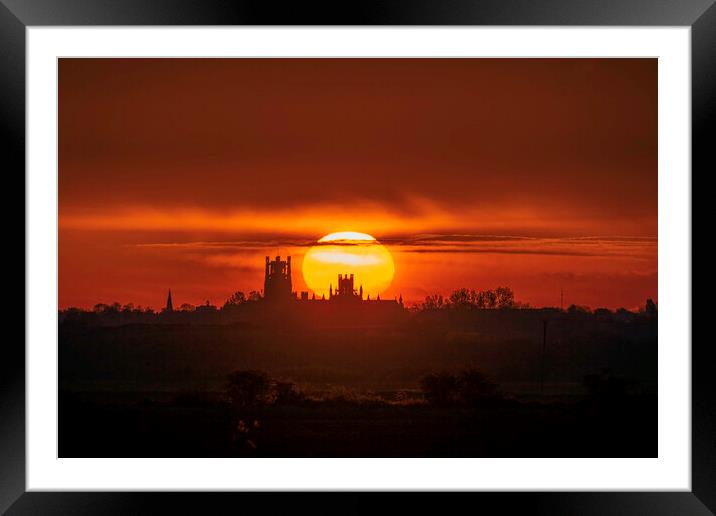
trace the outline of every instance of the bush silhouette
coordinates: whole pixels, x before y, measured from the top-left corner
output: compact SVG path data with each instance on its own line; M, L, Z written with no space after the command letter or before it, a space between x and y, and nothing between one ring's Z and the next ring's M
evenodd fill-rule
M500 397L498 385L494 383L483 373L475 369L468 369L458 374L447 372L432 373L423 377L419 383L427 401L432 404L442 406L458 403L475 404L487 400L493 400Z
M471 404L490 399L494 399L499 397L498 385L490 381L487 375L475 369L469 369L462 372L459 378L459 384L461 397L464 402Z
M299 402L304 400L304 395L296 387L294 383L290 382L276 382L274 388L274 403L279 404L290 404Z
M269 393L271 385L271 379L265 372L252 370L236 371L229 374L226 390L227 395L232 403L237 406L243 407L261 404L265 402Z
M447 405L458 401L460 383L457 376L448 372L430 373L423 377L420 382L420 386L427 401L432 404L437 405Z

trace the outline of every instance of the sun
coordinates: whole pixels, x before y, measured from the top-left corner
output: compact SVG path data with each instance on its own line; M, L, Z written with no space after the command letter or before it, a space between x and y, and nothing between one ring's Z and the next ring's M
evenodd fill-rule
M305 283L317 296L328 295L330 286L336 287L338 274L354 274L356 290L362 285L364 295L376 296L384 292L391 284L395 271L394 261L389 251L372 236L364 233L349 231L330 233L319 239L303 258L302 270Z

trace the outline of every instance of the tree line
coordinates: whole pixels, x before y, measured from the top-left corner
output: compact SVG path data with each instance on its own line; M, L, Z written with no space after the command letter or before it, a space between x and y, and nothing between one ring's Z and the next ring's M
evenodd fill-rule
M435 294L430 296L426 296L423 302L417 305L418 310L435 310L451 308L505 309L510 308L529 308L528 304L515 301L514 293L510 287L498 287L494 289L480 290L464 288L455 289L446 299L440 294Z
M446 297L441 294L427 295L422 302L414 304L411 309L415 311L433 311L449 309L525 309L530 308L529 304L515 300L515 294L511 288L501 286L494 289L478 290L464 287L454 290ZM250 291L247 295L242 291L236 291L228 297L220 308L206 302L206 305L195 305L188 303L181 304L175 311L184 312L191 312L208 308L214 310L231 310L247 303L253 303L261 301L263 297L260 291ZM150 307L144 307L131 303L123 304L116 302L110 304L98 303L90 310L96 314L110 315L114 314L153 315L159 313ZM564 310L568 313L592 313L596 315L607 315L615 313L619 315L627 315L632 313L622 307L614 312L605 308L598 308L593 310L586 306L572 304ZM640 308L639 312L647 316L656 316L658 311L657 304L651 299L647 299L645 304ZM68 315L87 311L77 308L68 308L60 312Z

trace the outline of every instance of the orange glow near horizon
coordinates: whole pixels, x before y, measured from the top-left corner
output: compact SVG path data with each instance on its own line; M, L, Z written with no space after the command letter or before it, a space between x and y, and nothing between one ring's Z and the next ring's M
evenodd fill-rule
M355 289L362 287L364 295L376 296L385 292L392 282L395 272L395 267L391 253L371 235L352 231L344 231L329 234L319 239L318 244L310 248L303 257L302 264L303 279L308 287L318 296L329 296L329 286L336 286L338 275L353 274Z
M512 287L517 300L536 306L557 306L563 289L565 304L634 309L650 297L658 302L658 64L656 59L80 59L58 60L58 296L60 308L117 302L161 308L171 287L175 304L223 303L234 291L258 291L262 289L265 256L292 255L294 290L324 293L340 274L356 274L366 293L391 299L402 295L407 305L460 288Z

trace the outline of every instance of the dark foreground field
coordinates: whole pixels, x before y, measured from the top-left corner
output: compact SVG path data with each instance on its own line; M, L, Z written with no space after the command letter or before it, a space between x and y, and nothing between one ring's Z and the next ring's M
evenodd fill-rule
M656 399L651 397L623 402L615 405L596 402L548 403L504 401L487 403L484 407L435 407L425 404L397 404L347 401L303 402L289 406L270 406L239 410L221 402L177 398L165 401L152 401L151 396L117 396L112 402L92 400L90 396L64 393L60 397L59 454L63 457L215 457L238 456L307 457L652 457L657 455L656 422Z
M311 457L653 457L657 456L657 319L638 316L629 319L591 314L495 310L417 314L389 327L319 327L315 325L179 324L59 324L60 394L59 403L59 454L63 457L212 457L238 456ZM275 381L295 386L302 394L300 398L238 405L230 402L226 389L229 372L263 370ZM470 394L437 404L421 382L427 375L442 371L456 376L467 370L481 371L499 390L483 399ZM543 320L550 318L545 342Z

